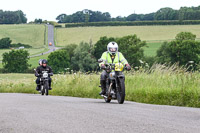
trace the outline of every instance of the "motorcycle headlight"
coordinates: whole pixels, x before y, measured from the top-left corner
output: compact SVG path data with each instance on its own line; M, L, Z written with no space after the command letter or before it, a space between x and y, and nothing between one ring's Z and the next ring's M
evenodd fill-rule
M43 77L46 78L48 77L48 73L43 73Z
M110 78L115 78L115 72L111 72L109 75Z

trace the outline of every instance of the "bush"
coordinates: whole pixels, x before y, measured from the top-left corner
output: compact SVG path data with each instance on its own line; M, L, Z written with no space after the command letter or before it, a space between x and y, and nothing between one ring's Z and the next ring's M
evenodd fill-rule
M196 69L197 64L199 64L200 58L200 42L195 41L195 35L194 35L190 33L185 33L184 32L177 34L176 39L176 40L169 42L170 43L164 42L163 44L157 52L157 61L160 63L170 63L172 64L177 63L180 65L189 65L187 64L191 61L195 63L194 69L195 67Z
M156 58L154 57L149 56L145 56L143 59L144 63L143 66L146 68L150 68L155 64L156 60Z
M181 33L177 34L175 38L177 38L175 39L181 41L186 40L195 40L196 39L196 35L195 35L190 32L179 32Z
M71 60L71 62L73 70L75 70L80 71L78 70L85 72L92 71L96 70L98 65L96 59L93 55L94 55L94 49L92 44L81 42L76 48L74 51L74 55Z
M8 38L2 38L0 41L0 49L5 49L10 47L11 45L12 40L9 39L11 38L6 37Z
M48 63L52 68L54 72L54 73L65 72L65 68L66 69L70 67L70 60L69 53L65 52L67 51L61 50L57 50L59 51L52 52L48 57Z
M28 68L30 65L28 64L29 54L27 50L19 49L21 50L11 50L13 51L3 53L3 59L2 61L3 67L5 71L5 72L14 73L22 73L26 72Z
M140 66L140 64L139 60L142 60L144 56L144 50L142 49L145 45L146 47L146 43L145 41L141 41L140 38L137 37L137 35L128 35L130 36L125 36L121 38L119 38L118 37L117 42L119 46L119 50L124 56L126 58L130 65L139 66Z
M61 28L63 26L61 25L55 25L56 28Z
M11 47L18 48L18 47L31 48L33 47L31 46L26 44L18 43L16 44L11 44L10 48Z
M64 50L69 54L70 58L70 63L71 61L71 60L74 55L74 51L77 47L79 45L75 44L72 44L68 45L61 49ZM71 66L70 65L70 67L71 67Z

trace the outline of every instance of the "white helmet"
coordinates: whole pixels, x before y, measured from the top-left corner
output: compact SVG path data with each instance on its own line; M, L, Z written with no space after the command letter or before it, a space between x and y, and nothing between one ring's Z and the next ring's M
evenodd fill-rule
M111 42L107 45L107 49L110 54L115 54L118 50L118 44L115 42Z
M39 59L38 63L39 63L40 66L42 64L42 60L44 59Z

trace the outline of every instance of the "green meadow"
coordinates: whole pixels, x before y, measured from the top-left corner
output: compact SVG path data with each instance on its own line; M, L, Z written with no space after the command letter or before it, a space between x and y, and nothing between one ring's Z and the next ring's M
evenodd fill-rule
M98 41L100 37L104 36L113 37L123 37L123 36L136 34L141 40L146 41L150 43L160 42L173 40L178 33L181 32L192 32L192 33L197 35L197 39L200 39L200 26L198 25L170 25L168 26L116 26L110 27L112 26L102 27L86 27L66 28L56 28L55 30L56 38L56 45L59 46L65 46L73 43L78 44L82 41L88 42L92 39L93 44L97 42Z
M2 38L9 37L12 41L12 43L21 43L30 45L34 48L43 48L44 46L43 47L45 40L45 29L46 31L45 25L41 25L27 24L21 24L19 25L0 25L0 38Z
M47 40L47 29L45 25L35 24L21 24L17 25L0 25L0 39L5 37L9 37L12 41L12 43L18 43L27 44L31 46L33 48L25 49L26 51L27 49L31 56L32 55L43 53L43 52L48 51ZM36 63L36 57L30 59L30 64L35 67L39 63ZM2 55L4 52L8 52L11 50L9 49L1 49L0 52L0 60L2 60ZM0 62L0 68L2 68L2 64ZM39 57L37 58L41 58L43 57Z

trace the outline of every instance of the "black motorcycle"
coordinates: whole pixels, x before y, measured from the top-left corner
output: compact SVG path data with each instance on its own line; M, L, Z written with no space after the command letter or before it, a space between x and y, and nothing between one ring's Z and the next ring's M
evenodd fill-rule
M49 92L49 81L48 74L45 70L41 75L40 73L40 91L41 95L45 95L44 94L47 96Z
M113 99L117 99L117 100L119 104L123 104L125 99L125 77L122 72L124 68L124 65L120 63L113 64L107 63L105 64L106 68L105 70L109 73L108 79L107 77L106 82L106 93L105 95L101 95L103 98L104 96L105 102L110 103L111 100ZM99 59L98 61L99 63L103 62L103 60Z

